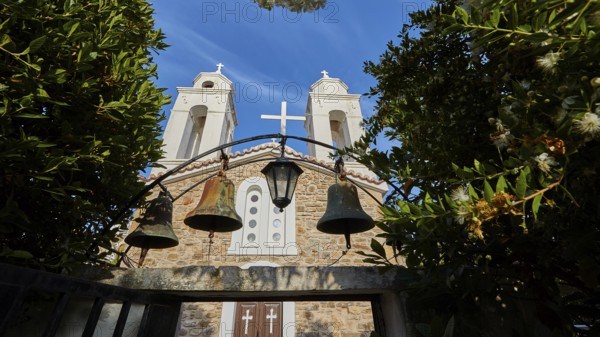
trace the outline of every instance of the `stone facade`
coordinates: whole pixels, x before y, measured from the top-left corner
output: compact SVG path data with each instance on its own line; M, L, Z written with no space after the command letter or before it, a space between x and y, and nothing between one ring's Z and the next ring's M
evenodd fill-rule
M328 148L307 143L309 156L305 157L292 150L286 149L289 156L302 160L299 164L304 171L297 184L294 203L281 215L274 216L271 202L268 210L262 209L258 227L242 233L216 233L211 241L206 232L196 230L184 225L185 215L197 206L205 185L199 184L186 193L189 188L216 173L219 168L217 151L208 156L209 160L193 164L162 182L174 198L173 227L180 244L174 248L150 250L145 259L144 268L172 268L200 265L218 267L234 266L245 268L251 265L292 267L329 266L361 266L363 258L357 251L369 251L371 240L377 235L377 229L351 235L352 249L347 250L344 235L328 235L317 230L315 226L327 209L327 188L337 181L331 170L321 166L333 167ZM166 158L158 162L166 168L153 168L150 180L208 149L231 141L237 120L231 83L221 72L221 64L216 72L202 73L195 79L193 88L178 88L178 96L168 122L164 137L165 141ZM348 87L339 78L330 78L324 70L323 75L311 88L305 116L305 126L308 138L333 146L349 146L363 134L360 95L348 93ZM298 301L293 304L283 302L283 320L294 326L291 330L284 329L283 337L304 336L358 337L368 336L373 329L373 318L369 302L310 302ZM186 303L183 308L179 336L234 336L223 323L234 320L230 314L235 308L231 303ZM230 169L226 173L237 189L251 179L260 180L262 168L280 154L275 142L250 149L241 154L230 154ZM374 174L358 163L349 161L346 166L352 170L347 177L370 193L357 189L364 212L378 219L378 203L387 189L386 184L374 180ZM242 247L245 240L254 242L254 233L263 238L258 243L267 247L259 253L231 247ZM272 233L285 235L285 246L272 249L282 241L269 245L264 239L270 240ZM282 233L273 230L278 219L285 219ZM139 249L132 249L128 255L134 259L140 254ZM285 126L285 111L282 109L282 134ZM264 199L257 198L265 208Z
M205 185L201 184L174 202L173 228L180 241L177 247L166 249L156 249L148 251L143 268L159 267L164 268L196 265L225 266L242 266L254 263L266 263L284 266L363 266L363 257L355 252L369 250L371 241L377 233L377 229L351 236L352 249L346 253L345 241L343 235L331 235L322 233L316 229L316 224L327 208L327 188L337 180L331 171L311 164L299 163L304 172L300 177L295 193L296 211L296 240L292 244L297 248L298 254L285 256L259 255L230 255L227 251L231 245L232 233L215 233L212 246L209 242L208 233L190 228L183 223L187 213L197 206ZM322 336L341 337L368 336L373 329L373 319L369 302L296 302L295 311L295 336ZM186 303L183 309L181 320L180 336L204 336L208 337L229 336L220 332L222 303ZM195 183L216 172L217 167L213 166L208 168L176 175L162 183L175 197ZM225 173L237 187L247 177L262 177L260 172L266 162L259 162L240 166ZM379 217L377 201L358 188L359 196L363 210L376 219ZM382 191L368 181L364 185L374 197L381 200ZM139 254L139 249L135 248L130 250L129 256L135 259ZM360 183L362 179L355 179Z

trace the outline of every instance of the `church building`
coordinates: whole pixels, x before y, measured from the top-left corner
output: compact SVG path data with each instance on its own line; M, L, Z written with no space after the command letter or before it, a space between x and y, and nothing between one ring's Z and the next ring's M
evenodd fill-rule
M363 257L356 251L369 251L371 241L377 234L377 228L351 235L351 249L347 249L344 235L327 234L317 230L317 223L326 211L329 187L340 180L340 176L334 173L335 162L331 157L331 149L308 142L306 149L295 149L285 145L284 156L295 162L303 172L299 177L292 200L283 210L272 203L267 182L261 171L271 161L281 156L281 144L277 140L265 139L263 144L253 144L243 151L233 152L230 147L204 156L161 182L173 197L173 229L180 243L175 247L149 250L141 268L167 268L197 265L234 266L245 269L255 266L364 266ZM197 337L289 337L312 336L352 337L369 336L374 329L373 316L368 301L273 301L267 300L260 302L199 302L183 304L177 336ZM193 81L192 87L180 87L164 133L165 158L157 162L164 167L153 169L147 180L148 184L169 170L199 155L235 140L234 131L238 125L233 83L222 73L220 64L215 72L201 72ZM281 116L263 116L281 119L281 133L285 133L286 121L304 119L305 135L295 135L340 148L349 146L363 134L360 95L348 93L349 88L341 79L331 77L324 71L322 76L311 86L304 116L287 116L284 102ZM214 235L187 226L184 222L188 214L197 206L206 186L206 180L223 169L235 187L235 210L241 219L242 227L232 232L215 231ZM348 158L344 158L344 178L356 186L362 209L374 219L379 218L378 207L389 187L364 166ZM139 256L140 248L132 248L128 254L131 258ZM161 188L155 188L149 200L157 196ZM227 158L226 168L221 159L224 154ZM130 232L138 225L133 221Z

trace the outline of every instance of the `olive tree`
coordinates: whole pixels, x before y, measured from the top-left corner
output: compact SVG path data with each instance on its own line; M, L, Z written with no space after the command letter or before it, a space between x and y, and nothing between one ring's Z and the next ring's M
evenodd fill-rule
M113 1L98 0L80 1L76 0L32 1L4 0L0 6L0 258L4 262L56 268L90 260L88 250L94 242L108 248L120 226L109 227L115 215L144 184L138 180L138 172L161 157L160 122L163 116L159 109L170 100L153 82L158 70L151 54L166 47L161 31L154 28L152 7L145 0Z
M405 260L406 270L419 280L406 289L409 307L418 334L433 336L565 336L599 334L600 295L600 93L600 4L596 1L504 1L439 1L430 8L411 14L412 22L403 27L398 44L390 43L378 62L367 62L364 69L379 81L370 93L378 98L375 116L366 121L367 133L355 150L374 145L375 149L362 156L361 162L382 172L382 177L403 185L403 190L383 209L384 219L379 225ZM375 241L372 252L365 253L368 261L390 267L393 261ZM382 136L397 144L388 151L377 151L377 139Z

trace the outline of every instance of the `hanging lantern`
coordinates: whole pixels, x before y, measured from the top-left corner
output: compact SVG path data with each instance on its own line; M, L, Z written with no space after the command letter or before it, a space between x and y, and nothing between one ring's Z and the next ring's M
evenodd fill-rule
M193 228L210 232L211 237L213 232L231 232L239 229L243 226L241 218L236 212L234 203L235 189L233 182L223 175L219 175L207 181L201 198L196 208L189 212L184 220L185 224Z
M261 171L265 176L272 200L274 205L280 208L281 212L291 202L298 178L304 171L296 164L284 157L281 157L270 163Z
M344 234L346 241L346 248L351 249L350 238L350 234L362 232L372 229L374 226L373 220L361 207L356 187L347 181L343 180L330 186L328 190L327 204L326 211L317 224L317 229L322 232L330 234Z

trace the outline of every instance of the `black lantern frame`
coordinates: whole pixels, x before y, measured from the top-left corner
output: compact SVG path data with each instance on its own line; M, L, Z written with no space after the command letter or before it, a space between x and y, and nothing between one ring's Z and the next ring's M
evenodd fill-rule
M303 171L298 165L284 157L280 157L274 161L268 163L266 167L261 171L265 176L272 200L274 205L280 208L280 211L291 203L298 179L303 172Z

